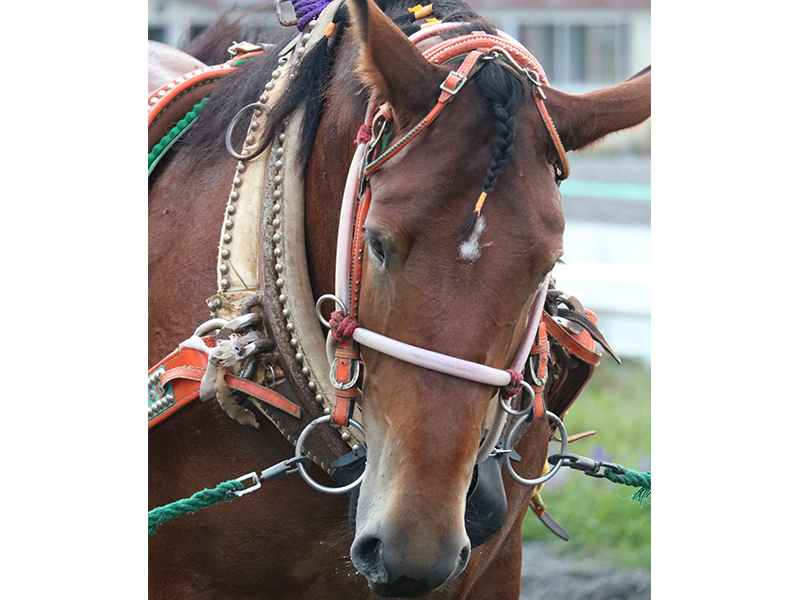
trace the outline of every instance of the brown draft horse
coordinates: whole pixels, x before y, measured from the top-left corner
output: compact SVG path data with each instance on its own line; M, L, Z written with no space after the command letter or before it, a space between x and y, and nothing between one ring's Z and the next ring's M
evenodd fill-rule
M267 484L258 492L164 523L149 541L149 590L152 598L362 599L383 596L514 599L520 597L521 525L532 491L503 475L509 513L499 533L471 551L464 524L465 502L487 412L497 389L427 370L363 347L364 376L361 404L369 457L357 507L354 539L348 524L348 496L315 492L298 476ZM531 83L502 68L486 68L469 81L433 124L371 178L372 202L366 226L367 256L364 265L359 321L371 330L411 344L500 369L507 368L519 344L535 290L561 255L564 220L555 172L556 152L534 104ZM312 61L275 115L286 116L303 99L312 125L305 131L306 179L306 241L314 297L333 291L338 215L353 145L370 97L391 104L397 138L416 125L429 111L450 68L431 64L406 37L419 26L410 23L405 3L349 0L335 18L341 30L335 50ZM225 80L212 95L194 130L162 162L151 179L149 202L149 362L155 364L209 317L205 300L216 292L215 266L221 219L237 162L224 151L224 132L234 113L257 97L279 57L268 51ZM149 437L149 501L151 509L292 456L295 448L260 414L258 429L237 424L213 402L196 403L159 425ZM609 89L574 97L545 86L547 107L567 152L584 147L608 134L643 122L650 114L650 70L643 75ZM532 424L515 448L522 458L515 468L525 478L542 474L550 431L546 419ZM459 1L433 2L434 17L471 24L452 33L495 30ZM465 227L487 175L497 178L482 210L483 224L470 254L464 255ZM513 144L497 159L498 121L513 129ZM319 468L310 467L316 480L334 485Z

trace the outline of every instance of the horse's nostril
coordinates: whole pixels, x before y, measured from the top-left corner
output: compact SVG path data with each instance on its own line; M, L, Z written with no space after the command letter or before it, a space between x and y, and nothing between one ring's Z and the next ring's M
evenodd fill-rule
M366 577L374 583L386 581L386 572L380 557L382 543L380 539L376 537L364 537L359 539L356 539L351 549L351 555L354 566Z
M470 558L471 547L469 543L462 548L459 559L459 567L460 567L459 571L464 569Z

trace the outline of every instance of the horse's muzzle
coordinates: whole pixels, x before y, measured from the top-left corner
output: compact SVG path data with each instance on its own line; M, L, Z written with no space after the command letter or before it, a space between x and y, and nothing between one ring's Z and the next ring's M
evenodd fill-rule
M448 562L445 554L439 556L437 561L424 564L424 574L419 563L410 558L405 552L394 552L376 536L362 535L357 538L351 549L351 555L354 566L366 577L372 590L379 596L401 598L417 598L425 596L459 575L467 565L470 554L470 543L463 546L455 563Z

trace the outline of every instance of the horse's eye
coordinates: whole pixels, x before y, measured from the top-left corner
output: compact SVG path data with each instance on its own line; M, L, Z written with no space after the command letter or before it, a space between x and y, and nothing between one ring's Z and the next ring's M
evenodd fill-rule
M383 245L379 239L375 237L370 237L368 241L370 250L374 257L382 264L384 264L386 259L385 253Z

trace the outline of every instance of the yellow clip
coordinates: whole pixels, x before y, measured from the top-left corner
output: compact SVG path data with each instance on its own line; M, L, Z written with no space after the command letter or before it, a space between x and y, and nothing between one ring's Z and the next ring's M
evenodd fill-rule
M482 192L476 204L474 212L476 212L480 217L481 210L487 195L487 193L486 192Z
M419 26L421 27L419 28L423 29L434 25L440 23L439 19L433 18L430 18L425 20L427 21Z
M414 13L421 9L422 9L422 5L420 3L412 8L407 9L410 13Z

